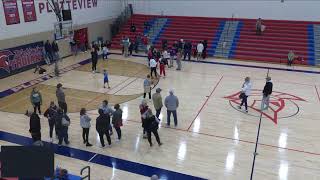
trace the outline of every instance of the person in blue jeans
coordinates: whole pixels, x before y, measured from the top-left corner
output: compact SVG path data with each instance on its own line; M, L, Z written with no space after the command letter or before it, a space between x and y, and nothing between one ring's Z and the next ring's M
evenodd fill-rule
M179 106L179 102L178 98L174 95L174 91L170 89L169 94L165 99L165 105L167 109L167 126L170 126L170 117L172 112L174 119L174 123L176 127L178 123L177 120L177 109Z

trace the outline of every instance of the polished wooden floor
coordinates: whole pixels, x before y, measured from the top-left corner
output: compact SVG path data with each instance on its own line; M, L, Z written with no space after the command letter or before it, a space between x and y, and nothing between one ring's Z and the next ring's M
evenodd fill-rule
M315 180L320 179L320 136L319 132L320 122L320 81L319 74L257 68L189 62L183 62L182 72L174 69L167 69L167 78L161 78L157 86L163 89L162 93L163 99L168 93L169 89L173 89L180 100L180 106L178 110L178 127L165 128L166 114L164 108L162 112L162 126L159 131L163 146L150 148L147 141L142 138L142 132L138 107L142 99L144 72L139 77L133 73L122 73L110 70L111 87L120 84L115 90L104 90L100 85L102 75L89 72L86 66L64 73L60 79L53 78L40 84L41 87L53 87L58 82L62 82L75 98L67 98L70 105L75 113L69 113L72 121L69 131L69 135L72 147L123 159L207 179L236 180L250 179L260 113L257 109L260 105L261 95L267 73L271 76L274 84L274 93L271 99L271 109L263 114L253 177L258 180ZM88 148L82 144L81 131L78 109L80 100L87 102L95 98L101 93L105 95L136 96L121 104L124 114L123 139L119 142L113 142L112 148L100 149L95 128L95 121L93 121L90 133L90 140L95 146ZM27 90L23 93L17 93L6 98L0 99L0 109L1 123L0 130L29 137L29 123L25 116L18 113L26 108L29 95ZM91 165L93 180L120 179L148 179L143 176L75 159L57 155L55 161L57 165L67 168L73 174L78 175L81 168L87 165ZM249 114L244 113L236 109L237 103L236 97L246 76L251 77L253 86L253 95L249 97ZM39 77L30 70L1 80L0 89L2 91ZM121 72L135 70L140 72L139 67L147 63L144 58L134 57L125 59L121 56L111 54L110 58L119 61L136 63L137 67L127 67ZM217 59L205 61L230 63L254 66L280 68L287 68L283 65L265 64ZM82 54L64 59L60 66L65 67L88 58L90 54ZM42 135L44 141L49 141L47 120L42 117ZM97 116L97 110L93 108L100 103L96 102L89 113L94 120ZM292 67L297 70L320 71L316 68L302 67ZM0 140L0 145L7 145L12 143ZM148 103L152 108L152 101ZM115 141L115 134L111 139ZM13 97L18 97L19 101Z

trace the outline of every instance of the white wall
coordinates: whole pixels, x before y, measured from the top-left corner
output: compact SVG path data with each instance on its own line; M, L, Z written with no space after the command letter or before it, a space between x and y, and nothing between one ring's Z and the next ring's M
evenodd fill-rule
M134 13L145 14L155 14L159 15L162 11L165 15L188 16L219 17L231 17L233 13L236 18L244 18L255 19L259 17L266 19L292 20L315 21L320 21L320 0L284 0L284 4L279 1L281 0L129 0L129 3L133 4L134 9Z
M1 0L0 7L0 40L29 35L42 32L51 31L53 30L53 25L57 20L55 14L52 12L48 12L46 6L48 0L34 0L37 17L37 21L29 22L24 22L23 12L21 2L22 1L18 0L18 6L20 18L20 24L6 25L5 17L3 10L3 4ZM116 17L120 14L121 10L121 2L118 0L97 0L97 6L93 7L92 0L69 0L65 0L65 4L64 5L65 9L68 9L68 5L66 2L69 1L72 12L72 15L74 26L86 24L99 21L111 19ZM88 8L88 1L91 3ZM82 8L80 10L80 3L82 3L81 6Z

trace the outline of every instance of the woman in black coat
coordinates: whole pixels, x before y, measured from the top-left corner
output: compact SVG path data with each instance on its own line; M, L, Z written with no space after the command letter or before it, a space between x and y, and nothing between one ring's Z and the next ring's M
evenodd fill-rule
M144 125L147 132L148 140L151 148L153 144L152 145L151 133L153 133L156 139L159 146L163 145L162 144L160 140L160 138L158 132L159 120L152 114L152 110L150 109L149 108L145 114L146 117L144 121Z
M110 118L109 114L105 114L102 109L99 109L98 111L99 115L96 120L96 129L99 135L100 139L100 140L102 147L105 147L104 141L104 137L102 136L106 135L107 139L109 145L111 145L111 140L109 132Z
M93 47L91 52L92 66L92 70L94 74L97 70L97 66L96 68L98 61L98 54L99 48L95 46L96 47Z
M52 135L53 137L53 130L55 125L55 121L54 116L56 112L57 114L57 109L59 108L55 105L53 101L50 103L50 107L45 111L44 116L48 119L49 127L49 133L50 141L53 142ZM56 128L55 131L56 137L58 137L58 134Z
M29 131L31 134L32 138L34 142L39 141L41 141L41 131L40 118L36 112L33 112L30 116L30 124L29 122L30 127Z

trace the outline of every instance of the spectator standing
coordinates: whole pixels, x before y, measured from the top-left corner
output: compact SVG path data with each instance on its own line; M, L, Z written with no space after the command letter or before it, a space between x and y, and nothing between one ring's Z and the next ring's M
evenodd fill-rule
M102 103L102 104L99 109L102 109L104 114L106 114L110 117L111 117L114 111L108 104L108 101L106 100L105 99ZM108 125L108 130L111 132L108 134L112 135L113 133L112 127L110 123Z
M124 55L124 50L125 52L124 47L124 43L126 40L124 36L123 36L120 43L122 46L122 55Z
M126 37L123 41L124 52L124 56L127 57L128 57L129 53L129 50L130 42L129 38Z
M188 59L190 62L191 59L192 45L190 41L187 41L185 45L184 46L184 59L182 60L185 60L188 55Z
M170 67L168 63L169 59L170 59L170 55L167 49L166 49L162 52L162 56L166 62L166 66L167 64L169 68Z
M183 51L184 49L184 40L182 39L181 38L178 44L178 48L177 46L178 50L179 50Z
M60 107L66 115L67 112L67 105L65 97L65 94L63 90L62 89L62 85L60 82L58 85L57 83L56 95L58 102L59 107Z
M176 127L178 123L177 118L177 109L179 106L179 101L177 97L175 96L173 90L170 90L169 93L169 97L168 95L165 99L165 105L167 109L167 126L170 126L170 117L172 112L174 119L174 123Z
M80 111L80 126L81 126L83 130L82 135L83 139L83 143L86 144L87 148L88 146L92 146L93 145L89 143L89 132L91 125L90 120L91 122L91 118L86 114L86 109L84 108L83 107Z
M204 48L204 46L202 42L200 41L197 45L197 60L200 60L201 59Z
M202 57L204 60L207 56L207 40L204 40L203 43L203 48L204 46L203 50Z
M53 56L52 52L53 54L52 46L49 41L50 40L47 40L44 46L45 50L46 59L48 59L48 62L50 65L53 60Z
M256 23L256 33L257 35L261 35L262 33L262 20L263 19L259 18Z
M162 106L163 108L162 98L161 94L160 94L162 90L161 88L157 88L156 91L157 92L153 94L152 97L153 102L155 110L156 110L156 116L158 119L161 112Z
M44 115L48 120L49 128L49 132L50 142L53 142L53 137L52 139L53 134L53 130L55 126L55 121L54 117L57 112L58 108L54 103L55 102L51 101L50 104L49 108L45 111ZM55 132L57 138L58 136L57 131L55 128Z
M144 87L144 93L143 98L147 98L146 97L147 92L149 95L149 99L151 99L151 84L150 75L147 75L147 77L144 81L144 85L143 83Z
M101 109L98 110L99 115L96 120L96 129L99 135L102 148L103 147L105 147L104 139L104 135L106 135L109 146L111 145L111 140L109 132L110 117L109 114L105 114L103 110Z
M146 139L147 137L147 135L144 123L145 123L145 118L144 114L149 108L147 104L147 102L144 98L139 106L140 113L141 115L141 119L143 130L143 138Z
M145 125L147 133L148 138L148 142L149 142L151 148L153 146L152 142L151 133L153 133L159 146L163 145L162 144L160 140L159 133L158 135L159 120L152 114L152 110L150 109L149 108L145 114L144 113L145 119Z
M58 145L61 146L63 141L64 141L67 146L69 144L68 135L68 127L70 124L70 118L65 114L61 108L58 108L57 113L56 112L54 117L55 121L55 127L58 134L58 138L59 140Z
M98 48L92 48L91 51L92 68L92 72L95 73L96 73L97 69L98 57Z
M177 69L175 70L181 70L182 66L181 62L182 56L182 52L183 51L179 50L176 56Z
M292 66L293 62L295 58L295 55L293 51L291 49L288 54L288 64L287 62L288 66Z
M134 47L135 53L138 53L140 42L141 44L141 36L139 35L137 35L135 39L135 43L134 44L135 46Z
M36 112L37 108L39 113L41 116L41 108L42 102L42 98L41 94L35 86L32 91L30 96L30 100L34 108L34 112Z
M121 126L123 126L122 119L122 109L121 111L120 106L119 104L115 104L114 109L116 110L113 112L112 121L113 127L114 127L116 131L118 136L118 140L121 140L121 135L122 137L121 130Z
M129 53L129 56L133 56L132 55L134 48L135 45L134 42L130 42L129 49L128 48Z
M269 107L269 103L270 97L272 93L273 89L273 84L271 80L271 77L267 77L266 79L266 83L263 90L263 97L261 105L261 110L267 110Z
M52 44L52 49L55 62L56 60L57 62L60 58L59 53L59 47L57 43L55 42L57 41L53 41Z
M164 58L160 58L160 75L161 77L163 75L165 78L166 74L165 70L166 60Z
M34 112L30 115L30 119L29 126L30 126L29 131L32 137L33 141L33 142L40 141L41 141L41 131L40 118L36 112Z
M170 50L170 62L168 66L169 68L173 67L173 62L176 57L176 52L175 48L172 47Z
M153 57L150 61L150 65L151 73L150 72L151 78L153 77L153 73L154 73L156 78L157 78L157 63L155 59Z
M103 59L108 59L108 52L109 52L108 48L106 44L105 43L102 49L103 53Z
M243 104L245 105L245 112L248 113L248 108L247 103L248 95L249 97L251 93L251 89L252 85L250 81L250 79L251 78L247 77L245 78L245 82L243 83L241 92L240 96L242 100L241 104L238 107L240 110Z

